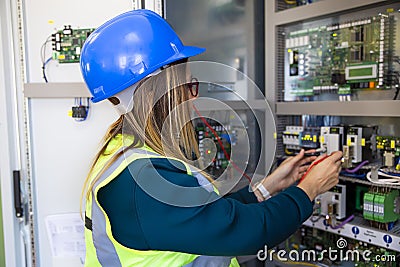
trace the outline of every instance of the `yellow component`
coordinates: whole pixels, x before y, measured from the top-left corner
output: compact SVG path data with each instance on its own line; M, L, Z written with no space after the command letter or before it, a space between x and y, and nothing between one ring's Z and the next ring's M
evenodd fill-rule
M68 112L68 116L71 117L72 117L73 112L71 111L73 110L69 110Z
M58 54L58 59L64 60L65 59L65 55L61 54L59 56Z
M397 164L396 166L396 170L400 171L400 164Z
M377 149L384 149L384 146L382 145L377 145Z
M348 138L347 141L347 146L351 146L352 143L350 138Z
M284 0L286 4L291 5L293 5L297 4L296 0Z
M277 133L275 131L273 135L274 139L277 139Z
M365 138L362 138L361 141L361 146L365 146L366 144Z
M337 33L333 33L332 36L335 37L337 36Z
M370 81L369 83L369 87L370 89L375 88L375 82L374 81Z
M285 152L287 155L291 155L295 153L294 152L290 152L287 148L285 148Z
M320 136L320 143L324 143L324 136Z
M313 142L316 143L317 141L317 136L315 135L313 135Z
M291 53L293 51L290 49L288 49L288 53Z
M395 140L391 140L391 148L394 149L395 149Z
M393 13L394 12L394 8L389 8L385 11L387 11L387 13Z
M52 19L48 20L48 24L54 24L54 20L50 20Z

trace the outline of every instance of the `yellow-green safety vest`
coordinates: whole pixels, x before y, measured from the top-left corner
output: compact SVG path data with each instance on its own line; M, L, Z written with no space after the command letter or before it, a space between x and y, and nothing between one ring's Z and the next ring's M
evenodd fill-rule
M119 243L113 236L110 221L106 213L98 201L97 196L99 189L105 186L120 174L129 164L138 159L151 158L166 158L145 147L131 149L127 151L105 170L95 183L86 202L85 219L85 235L86 251L85 266L90 267L104 266L107 267L127 267L133 266L143 267L154 266L159 267L166 266L170 267L179 266L191 267L206 266L222 266L239 267L239 264L235 258L226 257L204 256L172 251L140 250L129 248ZM91 179L93 180L105 165L108 160L122 149L126 140L119 134L110 141L104 153L100 157L97 162L92 173ZM190 167L184 162L177 159L172 159L184 164L188 174L192 174Z

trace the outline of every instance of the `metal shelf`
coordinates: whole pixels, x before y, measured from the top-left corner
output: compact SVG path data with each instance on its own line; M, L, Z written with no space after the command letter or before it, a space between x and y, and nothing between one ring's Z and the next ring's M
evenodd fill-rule
M341 12L347 11L351 9L363 7L380 3L389 2L384 0L356 0L338 1L326 0L314 3L310 5L306 5L277 12L273 13L273 20L275 25L282 25L296 22L307 19L311 19L328 15Z
M303 225L315 228L337 234L341 236L350 238L354 239L378 246L384 247L393 250L400 252L400 236L398 232L399 228L398 224L390 231L386 231L375 228L369 226L367 221L360 217L355 217L352 221L346 224L341 228L337 229L333 229L325 225L322 218L316 222L312 222L309 218ZM387 236L391 237L392 242L390 243L385 242L385 240L388 240Z
M67 83L28 83L24 84L24 96L28 98L65 98L86 97L91 97L90 93L86 86L84 82L69 82Z
M376 100L372 101L351 101L347 102L329 101L301 102L278 102L276 105L276 115L301 115L305 114L312 115L323 115L346 116L360 116L383 117L400 117L400 101L396 100Z
M91 97L90 93L85 84L86 83L82 83L77 82L73 83L28 83L24 84L24 96L28 98L64 98L87 97ZM243 100L221 101L227 105L222 105L216 106L215 102L211 102L200 98L195 102L197 107L201 110L219 110L223 111L229 109L227 108L232 108L236 110L246 110L250 109L259 110L266 110L268 107L267 103L265 99Z

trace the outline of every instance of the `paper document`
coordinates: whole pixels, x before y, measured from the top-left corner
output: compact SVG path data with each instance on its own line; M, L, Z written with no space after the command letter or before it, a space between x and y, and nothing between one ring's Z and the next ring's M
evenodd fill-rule
M50 215L45 218L46 226L51 248L53 257L79 257L83 261L85 257L84 223L81 218L79 213L70 213L66 214Z

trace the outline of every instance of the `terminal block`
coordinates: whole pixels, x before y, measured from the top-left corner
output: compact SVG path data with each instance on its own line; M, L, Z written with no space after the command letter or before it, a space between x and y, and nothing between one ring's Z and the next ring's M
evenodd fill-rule
M399 196L399 190L392 190L387 193L381 193L369 192L364 194L363 215L365 219L382 223L388 223L397 221L400 217L400 214L396 213L396 203Z

